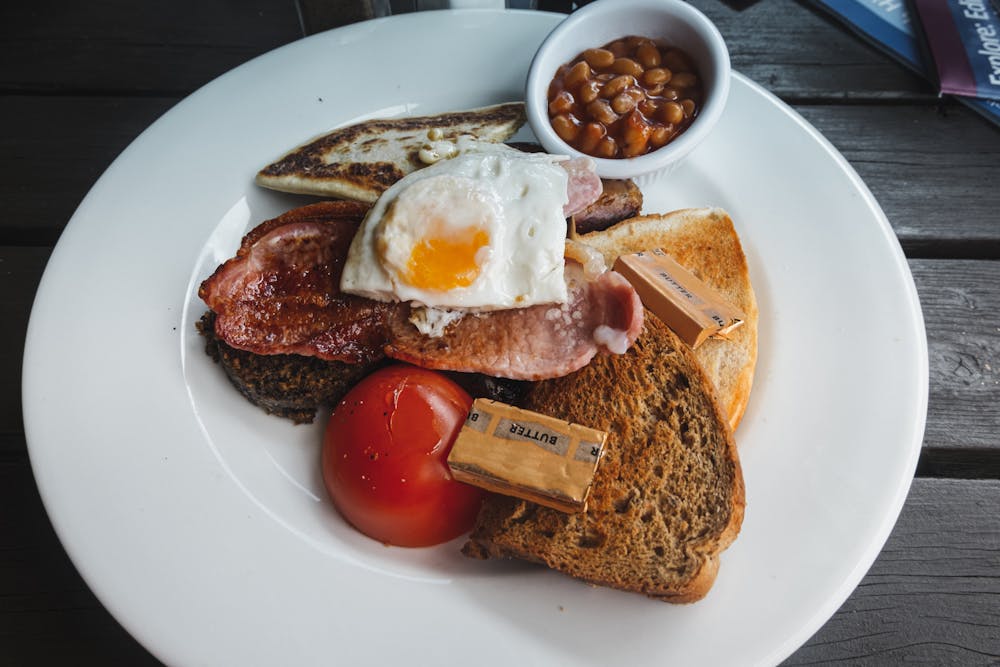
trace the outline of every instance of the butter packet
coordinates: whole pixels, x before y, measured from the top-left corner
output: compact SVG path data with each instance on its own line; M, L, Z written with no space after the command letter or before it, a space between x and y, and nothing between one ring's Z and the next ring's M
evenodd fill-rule
M682 340L694 349L711 337L722 338L743 324L746 318L742 312L725 301L723 297L666 254L663 250L654 249L621 256L616 261L613 269L627 279L634 287L645 307L670 327Z
M586 503L597 467L607 441L607 433L491 400L479 398L475 400L469 415L451 449L447 462L455 479L495 492L528 500L569 513L586 511Z

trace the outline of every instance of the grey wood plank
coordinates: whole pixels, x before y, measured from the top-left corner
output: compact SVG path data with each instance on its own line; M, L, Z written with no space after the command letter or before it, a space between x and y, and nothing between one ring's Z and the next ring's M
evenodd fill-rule
M0 161L0 201L5 202L5 214L0 222L0 244L52 245L87 192L118 154L145 129L177 102L179 98L157 98L76 97L15 95L0 98L0 126L19 128L17 132L0 132L0 153L6 158Z
M72 92L125 91L132 93L185 94L251 58L303 36L294 0L247 0L242 2L185 0L162 2L123 0L97 0L83 3L70 0L38 0L31 2L0 2L0 91Z
M117 665L152 666L160 664L122 628L99 602L76 571L59 542L44 511L26 457L0 454L0 501L8 511L0 512L0 617L0 663L7 665Z
M1000 189L991 185L1000 181L1000 132L961 107L944 114L923 106L828 105L796 106L797 110L838 148L866 182L886 212L904 248L912 256L943 256L1000 257ZM20 131L0 135L0 152L11 158L0 162L0 198L7 203L7 214L0 219L0 243L52 244L82 197L117 154L146 127L178 100L174 98L58 97L12 96L0 99L0 124Z
M0 323L0 384L0 455L16 449L24 450L21 394L21 369L26 329L35 292L50 252L49 248L29 248L0 246Z
M921 475L966 476L971 475L1000 476L1000 314L1000 295L995 287L1000 284L1000 261L912 259L910 265L921 301L928 337L931 388ZM25 329L34 292L49 252L46 248L0 247L0 321L7 323L0 339L0 377L8 378L0 384L0 434L17 435L22 434L20 391L20 367Z
M935 256L1000 257L1000 190L994 186L1000 181L1000 131L963 108L953 108L942 114L933 108L916 106L834 105L808 106L796 105L796 109L838 149L856 170L880 203L908 256Z
M927 331L930 372L930 390L927 425L924 444L925 448L958 450L989 449L1000 454L1000 290L1000 262L968 260L910 260L910 266L921 302Z
M795 100L906 100L934 103L936 97L930 85L863 42L827 17L794 0L764 0L753 4L719 0L691 0L693 4L717 24L731 52L733 65L737 70L760 82L780 96ZM370 0L351 2L323 0L300 0L306 20L306 31L312 33L353 22L370 12ZM552 11L567 11L572 2L540 2L540 8Z
M720 0L694 0L691 2L716 23L730 50L733 67L787 100L906 100L932 103L935 93L925 81L869 46L826 16L795 0L764 0L753 3L737 3Z
M1000 660L1000 524L996 519L996 509L1000 504L1000 481L917 479L894 531L874 565L857 588L833 618L784 664L791 665L814 665L843 661L853 665L923 664L932 665L996 665Z
M1000 481L916 479L898 524L871 570L836 615L785 664L792 665L823 664L837 660L864 665L905 664L996 664L1000 651L1000 530L994 511L1000 503ZM0 455L0 505L18 510L0 513L0 591L0 657L9 664L152 665L160 664L125 633L87 589L58 543L47 520L25 458Z
M314 34L329 29L371 19L376 17L376 2L372 0L307 0L299 3L301 8L304 31L308 34Z

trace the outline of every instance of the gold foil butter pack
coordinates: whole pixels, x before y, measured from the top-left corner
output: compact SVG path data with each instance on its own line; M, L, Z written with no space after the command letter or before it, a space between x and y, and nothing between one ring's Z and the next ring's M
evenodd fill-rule
M695 276L660 249L622 255L615 261L614 270L627 279L634 287L645 307L665 323L685 342L694 349L710 337L725 338L727 334L743 324L746 315L730 304L716 291Z
M566 512L584 512L593 479L607 440L607 433L494 401L480 398L476 400L449 454L448 464L455 479L499 493L528 500Z

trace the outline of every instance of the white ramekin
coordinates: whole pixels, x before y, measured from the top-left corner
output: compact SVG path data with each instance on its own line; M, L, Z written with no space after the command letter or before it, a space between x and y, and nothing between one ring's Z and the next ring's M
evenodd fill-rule
M633 178L641 185L666 175L709 134L723 112L730 88L730 57L724 41L716 26L697 9L679 0L597 0L571 14L548 35L534 57L527 76L525 95L528 123L547 153L574 156L584 155L567 144L553 131L548 115L547 90L557 69L587 49L599 47L621 37L635 34L683 49L695 61L704 89L704 98L698 115L685 131L661 148L639 157L613 159L589 157L595 161L599 176L618 179Z

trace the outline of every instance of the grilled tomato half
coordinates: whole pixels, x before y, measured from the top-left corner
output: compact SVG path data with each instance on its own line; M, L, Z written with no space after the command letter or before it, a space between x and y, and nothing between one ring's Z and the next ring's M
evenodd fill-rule
M448 541L470 530L485 493L479 488L454 480L445 460L471 408L472 398L452 380L434 371L400 364L378 369L351 389L334 409L326 430L322 455L322 471L327 490L341 515L363 534L387 544L410 547L428 546Z

